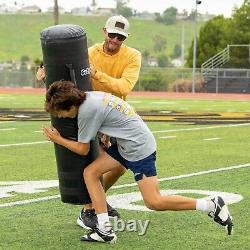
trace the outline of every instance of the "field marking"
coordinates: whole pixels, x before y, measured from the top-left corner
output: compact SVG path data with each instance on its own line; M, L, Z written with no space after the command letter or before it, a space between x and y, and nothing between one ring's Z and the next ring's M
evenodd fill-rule
M20 118L31 118L31 116L20 114L21 115L16 115L13 117Z
M171 105L175 105L176 103L177 102L165 101L155 101L150 103L152 104L155 105L153 104L165 105L166 104Z
M215 138L206 138L202 140L209 141L218 140L222 138L217 138L219 137Z
M16 130L16 128L0 128L0 131L7 131Z
M10 207L18 205L22 205L27 204L38 202L51 200L54 199L60 198L60 195L53 195L55 196L50 196L44 197L33 199L24 200L22 201L12 202L1 204L0 203L0 208L3 207Z
M39 144L50 143L50 141L38 141L36 142L30 142L22 143L8 144L0 144L0 147L6 147L17 146L21 146L30 145Z
M133 192L129 193L117 194L115 195L107 196L107 202L112 205L112 207L120 209L132 210L137 211L147 211L149 212L154 211L149 209L144 205L140 205L134 204L137 202L143 200L142 196L140 192ZM222 197L227 205L236 203L240 202L243 198L244 197L239 194L231 193L216 191L206 190L186 189L188 190L176 189L172 189L170 190L160 190L161 195L177 195L182 194L180 195L187 194L199 194L204 196L205 195L206 196L201 198L204 199L210 199L215 196L218 195Z
M250 126L250 123L243 123L241 124L234 124L224 125L214 126L202 127L196 128L198 127L192 128L188 128L178 129L166 130L152 131L152 133L164 133L171 132L188 131L200 130L211 129L218 128L233 127L246 126Z
M237 169L250 167L250 163L246 163L248 164L243 164L234 166L221 168L208 170L204 171L196 172L182 175L170 177L166 177L160 178L158 180L159 182L166 181L175 180L179 179L186 178L203 175L207 174L220 172L232 170ZM137 186L137 183L133 183L129 184L118 185L111 187L111 189L117 189L125 187L128 187Z
M142 103L142 101L134 101L130 100L132 101L128 101L128 103Z
M152 131L152 133L164 133L171 132L188 131L200 130L209 129L219 128L230 127L246 126L250 126L250 123L245 123L241 124L234 124L226 125L214 126L194 128L188 128L178 129L168 130ZM48 143L48 141L40 141L36 142L20 143L14 144L10 144L0 145L0 147L20 146L27 145L40 144L44 143ZM36 132L41 132L39 131L33 131Z
M184 178L194 177L195 176L199 176L207 174L216 173L220 172L233 170L237 169L250 167L250 163L246 163L248 164L235 165L235 166L220 168L197 172L181 175L169 177L161 178L158 179L159 182L166 181L176 180ZM60 197L60 195L53 195L55 196L50 196L32 199L19 201L12 202L0 204L0 208L3 207L9 207L17 205L28 204L36 202L52 200ZM132 183L128 184L116 185L112 187L110 188L112 189L118 189L126 187L132 187L137 186L137 183ZM8 185L8 182L0 182L0 185ZM18 184L21 183L20 181L18 182L13 182Z
M163 136L158 138L162 139L169 139L176 138L176 136Z
M0 121L0 124L13 123L17 122L15 121Z

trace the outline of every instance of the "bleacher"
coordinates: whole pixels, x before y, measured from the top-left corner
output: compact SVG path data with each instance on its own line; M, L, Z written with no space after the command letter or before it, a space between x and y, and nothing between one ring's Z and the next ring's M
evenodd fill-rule
M250 58L235 58L233 55L233 49L237 49L241 48L249 50L247 51L250 56L250 45L228 45L224 50L218 53L202 64L201 68L201 72L203 76L204 82L204 87L207 92L212 93L250 93L250 70L249 68Z
M205 82L204 86L207 92L212 93L250 93L250 70L246 69L236 69L230 68L228 69L215 69L213 73L211 72L209 80Z

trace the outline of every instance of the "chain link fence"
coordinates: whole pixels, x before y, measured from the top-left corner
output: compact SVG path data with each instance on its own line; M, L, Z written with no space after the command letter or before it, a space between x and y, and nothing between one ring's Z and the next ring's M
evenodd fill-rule
M142 67L138 81L133 90L140 91L181 91L188 91L192 83L192 68L171 68L149 67ZM36 74L38 67L32 67L29 69L26 68L14 69L9 68L5 69L0 69L0 87L41 87L41 83L37 82L35 74ZM196 84L202 82L202 77L198 68L196 71Z
M38 67L34 67L29 69L25 68L15 69L7 68L1 69L0 67L0 87L34 87L34 88L39 86L38 82L37 82L35 74L36 74L37 68Z
M135 91L160 91L183 92L191 92L192 90L193 81L192 68L171 68L149 67L142 67L138 81L134 88ZM35 88L40 87L44 87L44 85L37 81L35 75L37 71L38 67L32 67L30 68L22 68L18 69L4 68L0 69L0 87L31 87ZM248 81L250 87L250 70L228 69L219 69L214 71L213 77L214 81L210 83L210 87L209 92L223 92L223 86L232 85L232 86L237 85L236 78L241 79L241 83L244 80L246 83ZM196 69L195 80L195 92L207 92L208 88L206 89L207 83L205 83L200 69Z

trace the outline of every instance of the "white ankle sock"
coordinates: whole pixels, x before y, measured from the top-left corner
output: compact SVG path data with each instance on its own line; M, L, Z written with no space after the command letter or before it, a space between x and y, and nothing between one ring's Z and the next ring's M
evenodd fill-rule
M100 213L102 214L97 214L98 226L98 227L100 230L106 232L104 231L109 231L110 227L107 227L107 226L112 224L109 222L109 218L108 213Z
M209 199L210 200L202 199L197 199L196 206L196 210L198 210L203 211L208 213L214 210L215 206L213 202Z

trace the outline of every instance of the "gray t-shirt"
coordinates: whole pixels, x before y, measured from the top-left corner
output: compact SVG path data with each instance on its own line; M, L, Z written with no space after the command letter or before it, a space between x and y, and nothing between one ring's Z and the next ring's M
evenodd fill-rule
M89 92L86 92L86 100L80 106L78 112L78 142L87 143L91 140L94 139L98 132L116 138L119 153L127 160L132 161L138 161L148 156L156 151L156 143L153 135L147 126L140 117L128 103L117 97L107 93L96 91Z

